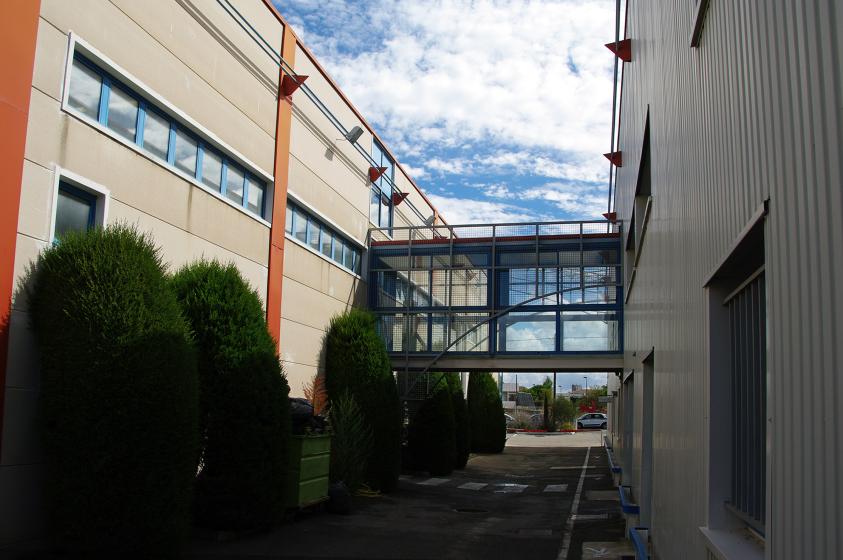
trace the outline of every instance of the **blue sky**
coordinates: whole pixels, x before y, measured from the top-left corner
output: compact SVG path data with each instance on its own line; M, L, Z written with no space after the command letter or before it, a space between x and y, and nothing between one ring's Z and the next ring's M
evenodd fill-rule
M335 0L274 0L299 35L450 223L584 219L599 219L607 204L608 164L601 153L609 151L613 57L603 45L614 37L614 0L581 0L486 2L374 0L370 2Z

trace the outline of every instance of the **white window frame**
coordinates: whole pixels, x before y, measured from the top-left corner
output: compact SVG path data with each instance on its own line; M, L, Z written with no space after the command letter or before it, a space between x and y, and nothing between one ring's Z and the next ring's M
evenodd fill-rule
M61 96L61 110L95 129L147 159L266 226L271 227L274 192L274 177L167 100L139 79L121 67L104 54L71 30L69 33ZM243 167L249 172L266 182L265 202L266 216L260 217L205 185L201 182L141 148L133 142L128 140L75 109L69 103L69 86L74 57L77 51L120 80L121 84L155 103L155 108L177 121L198 138L207 142Z
M55 168L50 211L51 219L47 242L52 243L55 237L55 230L60 182L65 182L96 197L95 220L95 225L102 227L106 224L108 216L111 196L109 189L100 184L57 165Z

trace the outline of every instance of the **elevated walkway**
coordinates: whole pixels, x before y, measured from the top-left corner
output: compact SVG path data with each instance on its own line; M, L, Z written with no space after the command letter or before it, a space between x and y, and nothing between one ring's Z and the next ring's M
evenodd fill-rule
M387 346L394 368L400 372L441 370L538 371L616 371L622 367L622 282L620 232L618 226L602 220L591 221L451 226L440 225L370 229L369 249L369 307L376 314L378 331Z

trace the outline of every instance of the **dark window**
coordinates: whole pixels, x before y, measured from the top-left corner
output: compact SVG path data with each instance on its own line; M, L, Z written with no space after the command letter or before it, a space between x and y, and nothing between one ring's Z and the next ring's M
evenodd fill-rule
M54 233L54 241L59 240L67 231L83 231L94 227L95 223L97 197L88 192L60 181L58 192Z
M763 533L765 509L766 445L766 313L764 272L762 268L724 302L729 312L731 346L730 355L732 431L731 492L730 505L754 527Z

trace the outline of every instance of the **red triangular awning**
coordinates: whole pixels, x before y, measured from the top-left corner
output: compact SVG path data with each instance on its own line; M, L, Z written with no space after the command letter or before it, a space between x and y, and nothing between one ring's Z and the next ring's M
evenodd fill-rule
M369 179L373 183L375 182L386 172L387 168L385 167L369 167L368 172Z
M298 75L294 77L284 73L281 80L281 96L289 100L294 92L301 86L308 77L307 75Z
M625 39L618 42L612 42L605 45L605 46L624 62L631 62L631 39Z
M617 167L623 167L622 151L614 151L616 152L606 153L603 154L611 163Z

